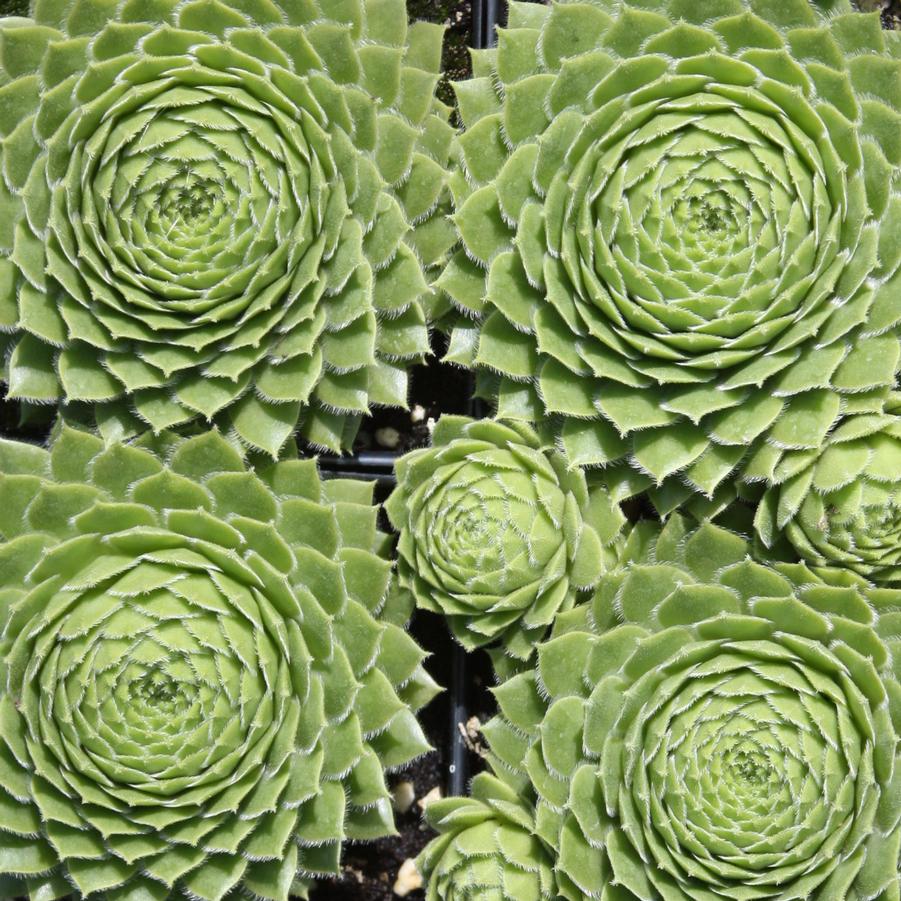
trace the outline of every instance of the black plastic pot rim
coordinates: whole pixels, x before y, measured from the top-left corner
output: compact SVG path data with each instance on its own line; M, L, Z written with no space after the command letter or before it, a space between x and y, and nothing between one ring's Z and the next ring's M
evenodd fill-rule
M467 681L467 654L448 632L448 640L451 651L451 683L447 688L449 705L448 744L443 758L447 761L446 788L448 795L462 795L466 793L469 777L468 748L464 738L463 728L468 719L466 697ZM319 456L319 467L324 477L337 477L366 479L376 481L380 486L391 487L395 486L394 464L401 454L391 451L366 450L349 456ZM473 49L485 49L496 45L496 27L502 23L502 0L472 0L471 45ZM484 405L473 398L470 402L470 414L477 418L485 415Z

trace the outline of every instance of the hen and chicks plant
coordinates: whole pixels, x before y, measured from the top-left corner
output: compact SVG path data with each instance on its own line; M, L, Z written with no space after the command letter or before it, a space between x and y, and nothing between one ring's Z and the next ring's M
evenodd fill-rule
M312 878L338 875L342 844L394 834L391 800L384 774L430 750L415 714L438 690L422 666L425 654L402 628L410 606L393 578L386 535L378 531L371 483L320 479L314 460L284 460L255 473L235 446L214 432L186 440L170 436L110 445L85 432L62 429L48 449L0 441L0 808L0 895L44 900L78 895L111 899L220 899L239 891L275 901L306 895Z
M374 405L407 405L408 366L428 354L431 267L441 262L455 235L443 215L451 128L447 108L435 99L444 29L423 22L408 26L404 0L244 0L237 4L216 0L34 0L33 17L0 19L0 358L9 396L29 404L58 404L111 439L212 420L233 431L246 446L275 456L297 429L310 444L337 451L351 446L363 415Z

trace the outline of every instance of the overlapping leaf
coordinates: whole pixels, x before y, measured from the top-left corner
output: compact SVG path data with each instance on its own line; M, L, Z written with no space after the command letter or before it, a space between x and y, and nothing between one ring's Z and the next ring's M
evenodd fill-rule
M444 415L433 432L431 448L411 452L397 463L398 486L385 507L400 536L398 546L399 580L412 591L419 607L445 614L456 637L469 649L502 640L505 650L518 659L527 659L558 613L573 606L580 592L593 587L604 567L614 559L625 517L601 485L589 486L582 471L568 469L563 456L546 446L529 426Z
M351 444L361 418L373 404L406 405L408 364L428 353L427 268L441 260L454 235L438 208L444 196L450 128L446 110L435 98L443 29L422 22L408 28L404 0L271 0L108 3L104 0L36 0L33 19L0 20L0 160L4 177L0 186L0 355L10 396L32 403L65 402L112 438L216 418L247 445L276 454L298 425L307 441L336 450Z
M368 484L347 481L320 482L314 461L283 461L258 474L247 469L234 445L212 432L194 439L107 445L83 432L63 430L48 450L10 442L0 442L0 653L0 895L58 899L71 895L112 899L218 899L240 893L273 900L306 895L310 878L338 873L342 842L388 836L395 829L384 774L429 749L414 714L436 691L422 664L424 654L400 626L408 606L394 585Z
M466 179L458 180L456 221L464 244L440 279L459 312L448 357L482 372L482 389L497 400L500 416L551 423L573 464L604 467L627 482L627 491L656 486L661 507L671 509L695 493L713 495L760 445L817 451L834 425L849 414L879 413L899 370L901 106L899 34L882 32L878 15L856 14L848 0L647 0L562 2L544 5L513 2L497 50L475 54L476 78L456 85L465 130L458 145Z

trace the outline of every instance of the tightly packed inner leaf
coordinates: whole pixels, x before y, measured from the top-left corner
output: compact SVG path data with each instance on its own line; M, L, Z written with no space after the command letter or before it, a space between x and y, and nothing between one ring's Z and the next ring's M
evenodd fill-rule
M402 765L429 748L412 712L431 699L436 687L421 667L424 654L393 620L404 613L403 597L392 587L390 565L381 555L387 537L377 532L370 485L340 481L321 484L313 461L285 461L257 476L216 432L186 441L108 446L83 432L63 430L48 451L8 442L0 444L0 535L0 610L3 614L0 702L0 884L4 897L61 898L74 891L114 898L220 898L239 889L270 900L306 893L306 878L337 873L343 839L374 839L395 830L383 770Z
M456 85L465 128L458 145L467 180L458 184L457 222L464 244L440 280L462 315L453 333L449 358L478 368L503 417L551 421L573 464L606 466L635 484L635 469L653 486L678 473L677 501L699 491L712 495L755 445L818 450L835 422L848 413L879 411L899 368L899 150L898 34L883 34L877 15L852 14L849 2L832 3L828 15L807 0L767 0L603 2L511 3L510 27L500 33L499 48L476 56L476 78Z
M604 566L615 558L618 536L626 519L601 486L589 488L581 471L569 471L561 454L547 448L529 426L443 416L434 430L431 448L412 452L397 463L398 486L385 507L399 535L398 554L399 580L411 589L420 607L445 614L456 637L469 649L503 638L506 651L523 660L532 653L534 641L543 636L558 613L573 606L579 592L595 584Z
M0 235L0 338L11 396L33 402L80 402L109 438L221 416L246 445L275 454L298 425L309 442L334 449L348 446L370 404L406 404L406 365L428 353L425 268L441 259L454 234L437 210L445 192L447 150L451 134L445 109L433 98L440 62L442 28L421 23L408 28L403 0L357 0L340 4L253 2L124 3L49 1L35 4L34 19L0 20L3 61L0 78L4 221Z
M822 454L786 451L778 455L767 453L767 479L775 485L766 491L756 517L757 530L768 547L783 534L801 557L813 564L846 567L879 584L901 584L901 421L893 411L879 415L853 417L833 431ZM891 410L898 408L897 400L890 405Z
M496 690L501 714L485 728L499 778L535 801L535 832L555 851L559 895L572 901L600 898L693 900L897 898L901 855L901 800L899 796L901 709L898 626L901 592L874 588L853 574L825 570L818 574L800 564L763 565L753 560L746 540L708 523L692 529L676 515L664 527L644 522L632 530L618 568L603 574L592 602L560 615L553 638L539 646L537 669L510 678Z

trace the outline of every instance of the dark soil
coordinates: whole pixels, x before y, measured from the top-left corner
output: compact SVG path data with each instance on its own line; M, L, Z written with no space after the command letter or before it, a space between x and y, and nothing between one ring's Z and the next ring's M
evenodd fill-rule
M369 844L349 846L345 851L342 877L336 881L321 884L311 895L312 901L397 901L393 889L399 869L407 859L415 859L434 833L423 824L422 809L415 801L410 811L396 817L399 836ZM449 759L452 741L456 741L472 716L483 724L490 717L494 706L489 690L492 678L489 658L480 652L467 658L467 690L463 705L466 712L459 723L452 721L448 694L439 695L420 715L420 720L435 751L418 760L403 770L391 775L389 782L392 788L402 781L413 781L417 802L437 787L446 796L450 782ZM430 673L439 684L446 686L452 683L450 637L440 617L426 613L417 613L411 625L411 632L421 646L433 655L426 664ZM477 750L478 737L466 755L466 781L483 768L484 763ZM410 901L422 901L424 893L420 890L407 895Z
M399 837L380 840L372 844L351 846L345 850L342 879L334 883L323 883L312 895L313 901L365 901L396 898L393 888L399 870L406 859L415 859L430 838L430 831L423 825L420 806L414 802L413 808L405 814L396 816ZM442 784L440 754L431 754L413 764L408 770L393 777L392 784L406 780L413 782L417 799L421 799L435 787ZM416 891L407 896L412 899L424 898L423 892Z
M424 365L413 367L410 372L410 391L407 410L391 408L378 408L365 418L354 444L354 453L368 450L391 451L401 454L413 448L428 446L430 423L443 413L467 413L471 393L469 373L457 366L441 363L446 349L446 338L438 333L432 333L432 354Z
M439 90L439 97L449 105L454 106L454 98L450 83L467 77L471 71L469 55L472 0L407 0L407 7L411 20L424 20L448 26L445 40L444 57L444 75Z
M883 10L882 15L883 24L885 28L901 30L901 0L891 0L887 8Z

